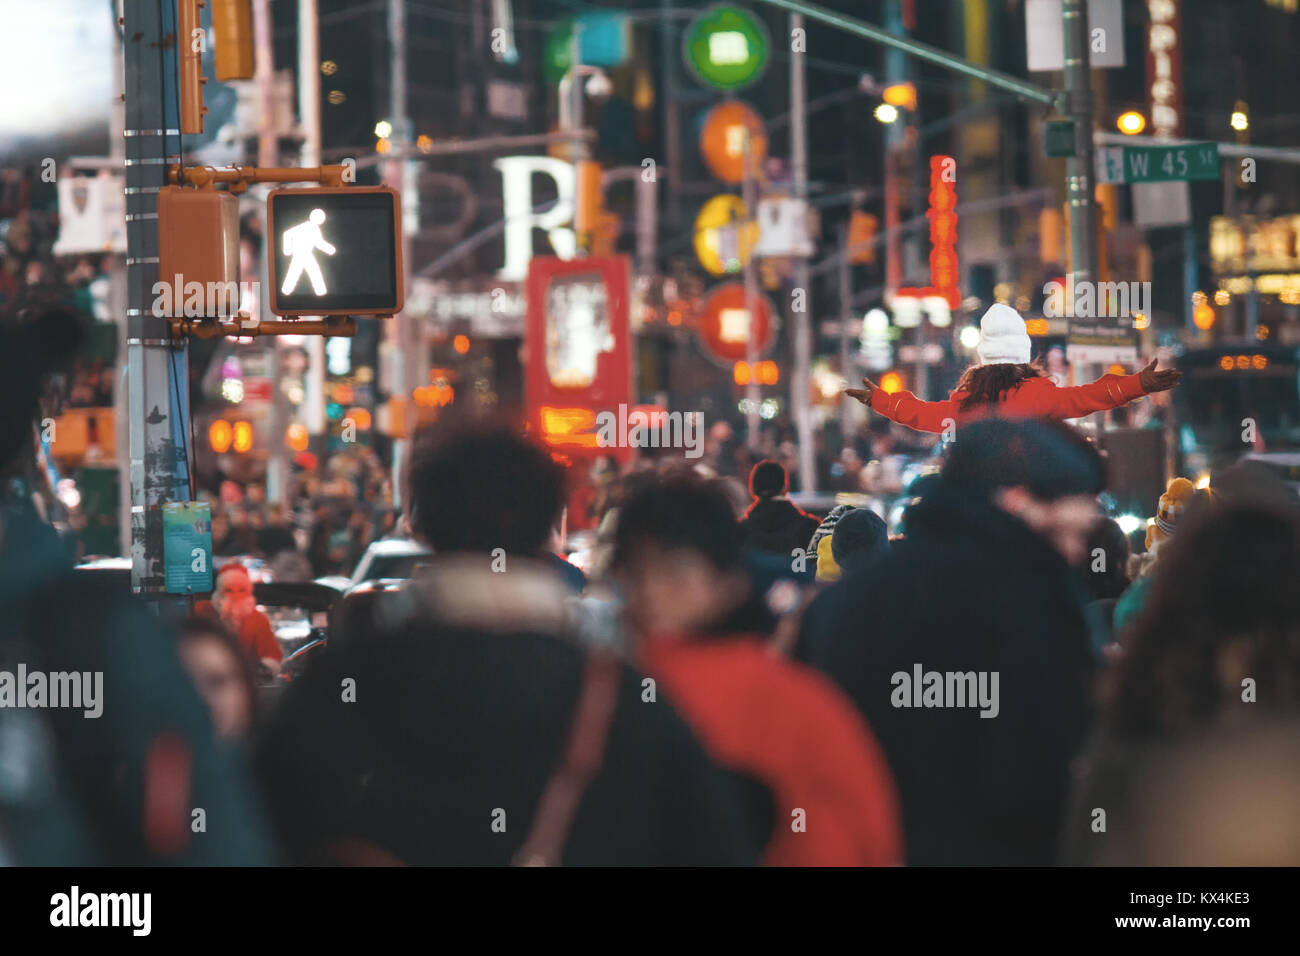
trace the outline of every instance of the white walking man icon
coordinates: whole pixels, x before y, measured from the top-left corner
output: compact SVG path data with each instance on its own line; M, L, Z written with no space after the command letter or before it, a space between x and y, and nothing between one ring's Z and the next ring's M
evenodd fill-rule
M324 211L318 208L311 211L308 221L284 230L282 242L284 255L292 257L280 294L291 295L304 271L308 275L316 296L326 295L327 290L320 267L315 258L315 251L319 249L332 257L337 249L323 238L320 228L326 217Z

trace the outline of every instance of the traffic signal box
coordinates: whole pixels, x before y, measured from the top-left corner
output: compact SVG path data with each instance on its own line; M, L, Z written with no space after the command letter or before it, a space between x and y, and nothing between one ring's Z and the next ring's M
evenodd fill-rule
M214 52L215 75L218 82L251 79L254 75L253 36L251 21L251 0L213 0L213 30L215 35Z
M231 282L238 286L239 274L238 240L239 236L238 200L227 192L210 189L186 189L176 186L165 186L158 195L159 280L170 287L170 294L155 298L162 305L157 311L158 316L200 318L229 317L238 310L238 297L224 294ZM197 282L203 291L202 307L196 307L192 296L187 295L187 287L191 288ZM222 294L208 295L209 288L217 290Z
M179 36L178 40L180 93L181 97L181 133L188 135L201 134L204 129L204 116L208 111L204 104L203 87L206 81L202 74L202 52L205 46L200 20L200 9L203 5L202 0L178 0L177 9Z
M181 116L181 132L186 135L195 135L204 132L204 116L209 112L204 103L203 85L207 84L202 69L202 55L206 47L206 38L201 25L201 8L206 5L205 0L177 0L179 72ZM214 72L218 82L252 79L254 73L253 32L251 22L251 0L212 0L212 23L214 38Z
M268 274L270 311L281 316L320 315L355 315L390 316L402 310L404 289L401 255L401 212L399 195L389 187L348 186L276 189L267 197Z
M349 335L356 331L352 316L392 316L403 308L404 280L401 252L401 212L399 194L386 187L340 186L344 166L297 169L241 167L225 168L173 166L169 174L172 184L159 190L159 275L172 294L156 298L156 314L181 321L176 329L203 337L236 334L302 334ZM277 315L296 318L290 322L254 322L235 331L219 323L198 321L233 317L238 311L239 260L238 193L254 182L312 182L328 183L321 187L276 189L267 198L269 307ZM201 307L194 283L202 288Z

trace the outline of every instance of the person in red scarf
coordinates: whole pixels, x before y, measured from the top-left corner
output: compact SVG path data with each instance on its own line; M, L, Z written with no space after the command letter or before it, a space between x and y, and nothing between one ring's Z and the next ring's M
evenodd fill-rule
M1068 419L1118 407L1144 395L1174 388L1182 374L1174 369L1157 370L1155 358L1141 372L1125 376L1108 374L1087 385L1060 388L1030 361L1031 344L1023 318L1012 308L1001 303L992 305L981 319L981 338L977 353L980 363L968 369L947 400L924 402L908 391L888 393L866 378L862 378L864 389L846 389L846 393L891 420L920 431L939 433L946 429L985 417Z
M655 695L662 694L688 722L710 756L746 785L751 830L765 848L761 858L766 865L894 865L902 863L901 822L892 774L878 744L849 699L820 673L774 653L760 636L745 629L754 618L748 607L755 598L745 563L741 531L719 486L687 476L660 480L635 492L619 511L612 564L624 594L634 660L655 682Z

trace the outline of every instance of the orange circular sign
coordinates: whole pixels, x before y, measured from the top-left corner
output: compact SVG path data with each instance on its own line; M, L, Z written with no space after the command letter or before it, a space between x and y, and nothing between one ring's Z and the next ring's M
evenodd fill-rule
M769 349L773 341L775 328L772 308L766 297L761 294L755 294L756 305L752 322L746 303L744 283L732 282L717 287L706 297L698 328L699 337L706 353L718 361L729 365L748 359L751 328L757 343L754 353L761 355Z
M750 154L751 175L756 175L767 154L767 138L762 118L754 109L739 101L725 101L711 109L705 119L700 137L700 147L703 158L711 173L723 182L737 184L743 181L745 173L746 140Z

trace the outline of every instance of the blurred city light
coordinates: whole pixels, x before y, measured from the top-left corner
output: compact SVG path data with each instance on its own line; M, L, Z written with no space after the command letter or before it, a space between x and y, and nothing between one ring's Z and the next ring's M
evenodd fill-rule
M910 82L902 82L889 85L882 92L882 98L886 104L894 107L915 110L917 103L917 93L915 85Z
M1117 118L1117 127L1121 133L1128 135L1136 135L1142 133L1146 127L1146 119L1142 113L1135 111L1126 111Z
M1130 535L1143 527L1145 523L1145 519L1132 514L1122 514L1115 519L1121 531L1126 535Z
M881 103L875 108L874 113L875 118L882 123L887 124L891 124L897 120L899 116L899 110L894 106L888 103Z
M219 454L224 454L230 449L232 441L232 429L230 423L224 419L216 419L209 427L209 444L213 451Z
M882 376L880 383L880 388L888 394L893 394L902 391L904 387L903 379L898 373L891 371Z
M253 446L253 429L249 422L240 420L234 423L232 431L232 446L234 451L238 453L245 453L251 450Z
M286 443L291 450L300 452L307 450L309 443L309 434L307 428L300 423L294 423L289 426L286 433Z

